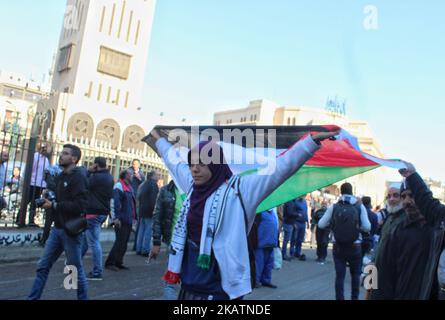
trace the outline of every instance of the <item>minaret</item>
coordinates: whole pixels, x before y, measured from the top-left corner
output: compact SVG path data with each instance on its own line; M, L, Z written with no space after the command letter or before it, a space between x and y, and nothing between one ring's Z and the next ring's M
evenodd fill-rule
M149 130L141 116L141 106L143 85L155 8L155 0L68 0L57 52L57 56L52 78L52 91L55 95L50 104L56 115L54 130L60 137L65 135L110 143L114 149L122 148L125 139L124 135L132 136L132 142Z

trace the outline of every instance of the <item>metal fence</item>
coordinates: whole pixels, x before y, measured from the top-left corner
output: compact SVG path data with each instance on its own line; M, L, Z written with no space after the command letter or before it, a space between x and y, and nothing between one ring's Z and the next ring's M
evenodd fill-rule
M149 150L148 146L142 151L131 151L124 152L112 148L110 144L98 141L92 142L81 139L69 138L65 141L46 136L42 133L33 134L30 127L23 128L18 125L18 118L11 123L5 122L0 132L0 151L3 155L0 159L0 201L3 199L0 221L0 227L25 227L29 221L30 204L35 198L37 190L30 186L39 184L39 180L44 166L42 162L47 161L51 165L58 164L58 156L64 145L68 143L77 145L82 151L81 165L87 167L93 164L95 157L106 157L108 168L116 180L120 171L130 167L134 159L139 159L145 174L154 169L161 171L161 184L165 184L168 180L168 174L162 162L153 151ZM43 210L37 209L34 221L39 226L44 226L44 217ZM41 153L42 147L46 147L46 151ZM9 159L5 162L6 154Z

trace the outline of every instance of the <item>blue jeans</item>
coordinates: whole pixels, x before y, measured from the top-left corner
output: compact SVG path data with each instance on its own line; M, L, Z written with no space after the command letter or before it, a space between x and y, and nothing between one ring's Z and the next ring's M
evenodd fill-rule
M284 236L283 240L282 253L283 257L287 257L287 245L290 240L290 256L293 256L294 254L296 238L297 230L296 231L296 226L292 224L283 224Z
M164 282L164 300L177 300L178 296L178 294L176 291L176 285L167 283L168 282Z
M361 273L362 259L361 244L352 244L354 245L340 246L334 243L333 254L335 264L336 276L335 286L336 294L336 300L344 300L344 283L346 272L346 263L349 263L350 272L351 276L351 300L358 300L359 296L360 277Z
M149 253L151 249L152 225L152 218L142 218L139 220L139 224L137 237L136 252L139 253L143 254L147 254Z
M295 254L296 256L300 256L301 254L302 243L303 243L305 239L306 229L306 223L304 222L297 222L296 238L295 247Z
M93 266L93 270L92 274L95 276L102 276L103 269L102 256L102 248L100 242L100 233L101 227L107 218L107 216L103 215L98 215L97 217L93 218L87 220L88 227L83 238L82 249L82 258L84 257L89 247L92 252Z
M274 257L273 248L260 248L255 250L255 258L256 280L257 284L261 283L264 284L271 284L272 278L272 272L274 261Z
M64 229L53 228L50 232L49 238L46 242L44 252L38 264L36 277L30 294L28 297L29 300L36 300L40 299L50 271L53 265L64 251L67 259L67 265L77 267L77 295L79 300L88 300L87 287L87 282L81 258L81 247L83 234L74 237L68 236Z

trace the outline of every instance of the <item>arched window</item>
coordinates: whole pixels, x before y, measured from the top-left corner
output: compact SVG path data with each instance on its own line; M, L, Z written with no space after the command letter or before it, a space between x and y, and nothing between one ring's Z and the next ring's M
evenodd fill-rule
M75 139L87 139L91 140L93 136L94 126L94 122L91 116L85 113L76 113L69 119L68 124L67 132L69 137L73 137Z
M106 143L107 144L111 144L112 149L117 149L119 141L120 133L120 127L118 123L114 120L112 119L105 119L98 124L96 134L96 142L100 142L102 141Z
M141 140L143 139L145 135L144 130L140 127L136 125L132 125L125 130L123 134L122 146L121 150L126 151L130 149L132 150L133 149L137 151L143 151L144 149L144 144Z

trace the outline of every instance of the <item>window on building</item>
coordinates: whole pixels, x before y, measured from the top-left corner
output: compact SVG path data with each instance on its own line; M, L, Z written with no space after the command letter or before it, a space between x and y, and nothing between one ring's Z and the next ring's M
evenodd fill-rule
M296 123L296 118L294 117L292 121L292 123L295 127Z
M139 34L141 25L141 21L139 20L137 24L136 34L135 39L135 45L139 44L138 43Z
M58 66L57 68L58 72L62 72L66 70L68 70L72 67L74 52L75 47L74 43L64 47L60 49L60 53L59 57Z
M107 100L106 99L107 103L110 103L111 93L111 87L108 87Z
M120 89L118 89L116 95L115 104L118 105L119 105L120 95Z
M125 99L125 103L124 107L127 108L128 108L129 93L127 90Z
M126 80L128 79L132 56L103 46L101 48L98 65L97 71L102 73Z
M291 121L290 116L287 120L287 125L290 125Z
M89 85L87 93L84 95L87 96L89 98L90 98L92 94L93 82L90 82Z
M131 11L130 14L128 26L127 32L126 41L129 42L130 35L131 33L131 29L133 17L133 11Z
M254 121L257 121L257 115L255 113L254 117Z
M97 99L99 102L101 98L102 88L102 84L99 84L98 92Z
M117 37L120 38L122 29L122 26L124 18L126 6L126 1L123 1L122 9L120 19L118 31L118 33Z
M101 17L100 24L99 32L102 32L103 30L104 20L106 11L106 7L104 6L103 5Z
M109 28L109 32L108 32L110 36L111 36L114 20L115 13L116 9L116 5L114 2L112 10L110 23Z

